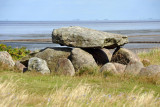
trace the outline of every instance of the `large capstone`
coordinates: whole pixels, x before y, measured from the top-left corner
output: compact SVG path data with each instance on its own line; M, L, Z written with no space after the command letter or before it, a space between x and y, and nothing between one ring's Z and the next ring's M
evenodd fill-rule
M82 27L76 26L72 26L70 27L65 27L57 29L55 29L52 33L52 39L53 43L57 43L61 45L71 46L71 47L88 48L103 48L103 47L112 49L113 48L120 46L122 46L127 43L128 43L128 37L123 35L110 33L106 32L99 31Z

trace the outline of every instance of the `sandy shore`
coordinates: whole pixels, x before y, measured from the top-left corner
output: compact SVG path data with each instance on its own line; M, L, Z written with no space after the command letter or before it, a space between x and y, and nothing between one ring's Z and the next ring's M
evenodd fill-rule
M19 39L15 40L0 40L0 42L37 42L48 43L52 43L52 40L50 39Z

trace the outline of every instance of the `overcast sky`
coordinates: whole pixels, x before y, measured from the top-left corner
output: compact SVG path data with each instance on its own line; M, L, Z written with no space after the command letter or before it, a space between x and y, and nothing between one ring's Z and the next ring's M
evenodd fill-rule
M102 20L106 19L111 20L137 20L156 19L160 19L160 0L0 0L0 20L4 20L25 21L46 21L67 20L74 20L78 19L83 20Z

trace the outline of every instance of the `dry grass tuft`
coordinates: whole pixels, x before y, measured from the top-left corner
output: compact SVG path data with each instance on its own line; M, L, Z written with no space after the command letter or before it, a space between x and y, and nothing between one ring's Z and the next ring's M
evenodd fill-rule
M153 65L155 64L158 65L156 64L160 65L160 49L154 49L148 52L144 51L145 52L138 53L138 55L141 59L143 62L143 59L147 59L150 60L150 64Z
M15 69L10 67L7 65L7 64L0 62L0 71L11 71Z
M61 107L65 106L70 107L92 106L94 107L101 106L115 106L142 107L159 107L160 105L160 98L154 96L154 92L151 91L146 93L142 93L143 88L142 90L137 90L136 86L131 92L127 93L113 94L115 93L109 94L111 93L104 93L104 92L97 89L91 85L89 84L82 84L80 81L79 83L76 87L72 88L65 88L65 86L63 86L55 91L46 92L44 95L38 95L33 93L31 94L28 93L27 90L18 90L16 83L16 82L11 81L13 80L11 79L0 83L0 106L3 107L11 107L17 106L15 107L24 106L54 106Z

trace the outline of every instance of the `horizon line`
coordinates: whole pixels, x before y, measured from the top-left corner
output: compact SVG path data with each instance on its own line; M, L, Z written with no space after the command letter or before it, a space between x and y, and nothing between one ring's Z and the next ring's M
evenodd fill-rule
M140 19L142 20L0 20L2 22L54 22L58 21L56 22L61 21L63 22L64 21L68 22L66 21L71 22L69 21L77 22L90 21L90 22L95 21L103 21L107 22L116 21L160 21L160 19L142 19L144 20Z

